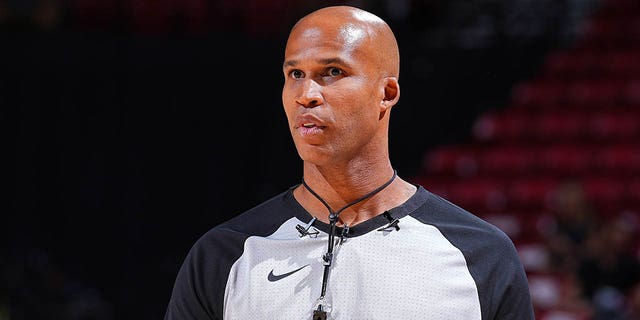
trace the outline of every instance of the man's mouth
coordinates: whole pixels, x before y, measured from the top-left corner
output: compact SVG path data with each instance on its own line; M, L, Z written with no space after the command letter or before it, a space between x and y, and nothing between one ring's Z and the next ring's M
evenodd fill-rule
M298 132L301 136L313 136L322 133L325 126L321 126L315 123L310 122L306 122L298 125L296 128Z
M294 127L299 135L308 137L316 135L322 134L326 128L325 123L318 117L312 114L303 114L296 117L296 123Z

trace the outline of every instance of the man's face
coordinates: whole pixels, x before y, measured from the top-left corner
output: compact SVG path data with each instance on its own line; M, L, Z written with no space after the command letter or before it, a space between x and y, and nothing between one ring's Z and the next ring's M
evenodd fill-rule
M282 95L283 105L294 142L301 158L317 165L329 164L334 161L348 161L362 155L366 155L376 148L380 129L380 103L384 95L383 80L376 65L375 50L365 29L359 26L346 24L338 28L330 22L305 23L293 30L287 43L283 68L285 79Z

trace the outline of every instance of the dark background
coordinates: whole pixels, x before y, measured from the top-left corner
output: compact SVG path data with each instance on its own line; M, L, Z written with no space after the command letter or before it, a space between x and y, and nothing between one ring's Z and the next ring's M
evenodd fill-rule
M267 1L186 1L114 0L108 1L0 0L0 113L4 143L2 180L7 189L2 205L0 268L0 319L159 319L163 316L177 270L192 243L208 229L301 181L301 164L291 140L281 106L281 63L287 32L300 16L324 5L348 3L367 9L386 19L395 30L400 46L402 99L392 112L390 144L392 162L402 177L411 178L419 173L424 152L437 145L467 140L472 122L480 111L503 107L513 85L532 74L549 48L568 45L579 32L580 21L597 2L553 1Z

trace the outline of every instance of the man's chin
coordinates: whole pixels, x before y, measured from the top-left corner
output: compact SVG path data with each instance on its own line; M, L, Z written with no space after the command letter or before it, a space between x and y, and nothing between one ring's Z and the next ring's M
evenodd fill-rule
M336 160L334 153L322 146L308 145L297 148L299 156L304 162L320 166L328 164Z

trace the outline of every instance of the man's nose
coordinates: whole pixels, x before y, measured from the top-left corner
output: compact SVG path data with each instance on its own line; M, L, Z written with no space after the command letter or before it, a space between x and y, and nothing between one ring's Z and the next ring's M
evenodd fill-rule
M303 82L300 94L296 100L297 103L307 108L311 108L316 107L324 103L324 101L321 90L321 86L315 81L311 79L307 79Z

